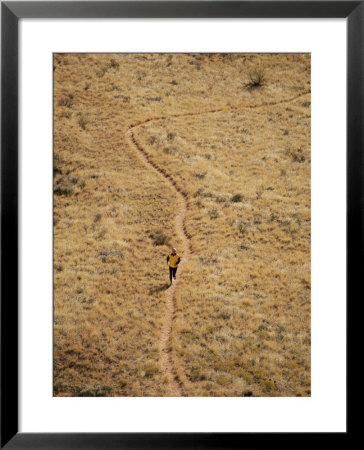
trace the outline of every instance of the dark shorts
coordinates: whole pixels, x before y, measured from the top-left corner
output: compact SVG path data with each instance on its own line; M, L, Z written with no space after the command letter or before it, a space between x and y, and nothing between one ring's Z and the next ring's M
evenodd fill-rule
M172 276L174 277L176 276L177 266L176 268L170 267L169 266L169 270L170 280L172 280Z

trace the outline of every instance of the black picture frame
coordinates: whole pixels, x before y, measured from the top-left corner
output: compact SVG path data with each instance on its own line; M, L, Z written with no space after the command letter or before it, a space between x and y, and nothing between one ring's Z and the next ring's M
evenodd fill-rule
M261 448L270 447L279 434L280 446L286 447L306 443L310 434L252 433L27 433L18 433L18 249L18 36L18 23L21 18L255 18L347 18L347 299L347 314L350 300L357 300L363 290L359 285L363 271L363 213L364 183L363 179L364 109L364 1L135 1L34 2L6 1L1 3L1 448L18 449L115 449L214 448ZM338 443L349 436L349 410L347 409L347 433L335 433L335 439ZM324 439L327 446L327 434L315 433L316 442Z

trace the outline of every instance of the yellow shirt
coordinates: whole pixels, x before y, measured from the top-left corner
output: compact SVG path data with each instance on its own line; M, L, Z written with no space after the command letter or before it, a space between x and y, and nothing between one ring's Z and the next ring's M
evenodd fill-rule
M168 259L169 257L169 266L173 268L179 267L178 266L178 262L180 258L178 254L172 255L174 254L169 254Z

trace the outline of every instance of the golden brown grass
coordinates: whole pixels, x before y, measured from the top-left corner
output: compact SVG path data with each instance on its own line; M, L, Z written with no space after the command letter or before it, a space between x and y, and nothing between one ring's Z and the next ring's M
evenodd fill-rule
M56 54L54 61L54 395L170 396L168 377L161 370L158 343L163 322L167 269L165 258L171 244L181 250L181 239L175 235L176 194L166 187L163 178L143 164L125 136L128 126L141 123L134 134L152 160L170 174L189 199L186 226L193 252L176 289L177 309L171 344L175 369L188 396L310 396L310 55L272 54L253 55L163 54L102 55ZM252 87L251 76L257 70L264 72L264 84ZM155 245L158 232L168 236L171 242Z

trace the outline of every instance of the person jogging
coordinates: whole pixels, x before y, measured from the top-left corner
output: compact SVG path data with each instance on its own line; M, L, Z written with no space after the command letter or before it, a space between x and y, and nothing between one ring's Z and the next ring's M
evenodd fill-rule
M171 252L167 257L167 264L169 265L169 269L170 285L172 284L172 275L174 279L176 279L176 275L177 269L181 259L179 255L177 254L176 249L177 248L172 248Z

